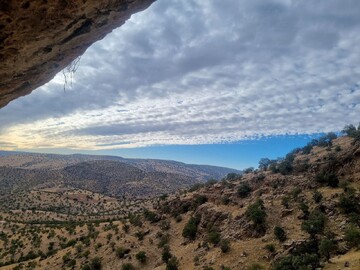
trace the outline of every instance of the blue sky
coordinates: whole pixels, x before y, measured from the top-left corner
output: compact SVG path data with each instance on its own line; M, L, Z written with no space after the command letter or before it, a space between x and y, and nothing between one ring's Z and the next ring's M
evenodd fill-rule
M267 0L203 0L157 0L150 8L131 17L124 25L90 47L81 58L77 71L64 92L64 78L61 72L51 81L28 95L14 101L0 111L0 148L6 150L28 149L32 151L71 152L94 151L98 153L109 152L126 156L166 158L196 163L206 163L224 165L239 168L256 163L263 156L280 156L301 142L302 136L340 130L347 124L357 124L360 119L360 1L354 0Z

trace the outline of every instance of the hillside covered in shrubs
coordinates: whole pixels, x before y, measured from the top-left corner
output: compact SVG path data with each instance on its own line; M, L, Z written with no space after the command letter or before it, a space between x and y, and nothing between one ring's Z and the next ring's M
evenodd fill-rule
M338 137L334 132L327 134L303 147L292 151L282 159L272 160L264 158L260 160L258 169L248 167L243 174L230 173L222 180L199 183L188 189L154 198L135 213L120 217L108 215L104 220L74 221L69 217L61 222L34 223L9 221L7 212L2 215L0 241L0 259L4 269L149 269L168 270L185 269L218 270L241 269L248 270L263 269L286 270L323 269L360 269L360 127L347 126L344 130L345 136Z

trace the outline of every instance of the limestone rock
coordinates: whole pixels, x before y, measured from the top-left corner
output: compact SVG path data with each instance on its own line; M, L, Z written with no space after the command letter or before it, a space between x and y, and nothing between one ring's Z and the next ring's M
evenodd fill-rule
M34 1L24 0L1 0L0 6L0 108L18 97L29 94L33 90L49 81L60 71L69 65L74 59L83 54L88 47L96 41L101 39L115 28L121 26L134 13L145 9L156 0L78 0L38 0Z

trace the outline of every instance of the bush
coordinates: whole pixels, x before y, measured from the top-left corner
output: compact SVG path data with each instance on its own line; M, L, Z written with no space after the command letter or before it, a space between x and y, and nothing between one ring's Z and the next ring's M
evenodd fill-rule
M152 223L158 222L160 219L160 217L155 213L147 209L145 209L143 215L144 213L144 217L149 221Z
M290 197L287 195L283 197L282 198L281 204L287 209L289 209L290 205Z
M350 125L346 125L342 131L344 133L348 136L351 137L355 139L355 141L359 141L360 139L360 123L357 129L352 124Z
M318 183L325 184L331 187L338 187L339 183L338 177L335 174L331 173L320 173L316 175L316 180Z
M329 260L331 255L335 250L336 252L337 246L334 240L326 238L322 238L319 245L319 254L324 257L328 260Z
M207 238L208 242L212 243L212 244L216 245L220 242L221 238L221 236L217 229L213 229L215 228L211 229L208 233Z
M276 237L280 242L284 242L287 238L286 233L284 229L278 226L277 225L274 229L274 234Z
M174 256L167 262L166 266L166 270L178 270L179 263L178 259Z
M291 173L293 169L292 162L288 160L285 160L283 161L278 164L278 168L277 168L279 173L283 175L287 175Z
M347 192L344 193L340 195L339 202L339 206L345 214L349 214L354 213L359 214L360 212L360 204L357 198L354 190L350 189L348 189Z
M350 226L352 227L347 228L345 232L345 240L350 247L353 247L360 248L360 230L354 226Z
M266 218L267 214L266 214L262 199L258 199L254 204L249 205L245 213L246 216L252 221L254 225L254 229L258 232L264 232L266 231L266 227L265 222L266 224Z
M265 269L263 266L257 263L253 263L253 264L247 267L247 270L261 270Z
M296 255L289 255L281 257L274 263L274 265L273 269L276 270L289 270L316 269L319 263L319 259L317 255L318 254L314 254L304 253L306 254Z
M252 190L248 183L246 182L244 183L242 183L239 187L237 191L238 196L242 198L244 198L248 196L251 192Z
M207 196L203 195L196 195L194 199L196 207L197 206L198 206L203 204L207 202L208 200Z
M319 234L323 232L325 225L326 216L321 212L317 210L314 211L309 214L309 219L304 221L301 226L302 230L306 231L307 232L312 236Z
M91 260L90 265L90 269L93 270L101 270L102 267L101 258L97 257L95 257Z
M116 253L117 257L121 259L125 257L124 256L130 252L130 249L128 249L121 247L119 247L116 249Z
M188 222L185 226L182 233L182 236L191 240L195 240L196 237L198 224L200 223L200 217L198 216L194 216L190 218Z
M225 176L225 180L230 181L235 180L241 177L241 175L236 173L228 173L226 177Z
M277 250L276 249L274 244L267 244L265 247L266 250L272 253L273 253Z
M243 170L243 172L244 174L248 174L254 172L254 167L250 167Z
M170 222L167 220L163 220L159 223L161 224L159 225L161 230L164 231L166 231L170 229Z
M294 200L298 200L298 197L301 192L302 192L301 188L297 187L295 187L291 192L291 194Z
M159 248L163 247L168 244L168 243L170 239L170 235L168 234L161 234L160 239L158 245Z
M129 220L132 225L140 227L142 226L142 222L140 216L138 215L130 214L129 216Z
M133 265L130 263L127 263L123 264L121 269L124 270L134 270L135 269Z
M171 254L169 246L165 245L167 246L164 246L162 254L162 260L164 263L168 263L170 259L171 257L172 259L172 254Z
M143 264L145 264L147 259L146 253L143 251L141 251L136 254L136 259Z
M220 248L223 253L227 253L230 249L230 241L225 239L224 239L220 241Z
M320 203L323 198L323 195L317 190L316 190L313 195L313 198L316 203Z
M304 215L304 219L307 219L309 215L309 207L305 201L301 201L303 202L300 202L299 207L301 211L302 209L302 211Z

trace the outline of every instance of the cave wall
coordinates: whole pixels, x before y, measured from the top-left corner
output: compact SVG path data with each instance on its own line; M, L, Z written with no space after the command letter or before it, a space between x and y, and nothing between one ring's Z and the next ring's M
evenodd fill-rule
M101 39L115 28L121 26L132 14L148 8L156 0L0 0L0 109L11 101L21 96L29 94L33 90L49 81L60 71L69 65L74 59L83 54L88 47L96 41Z

